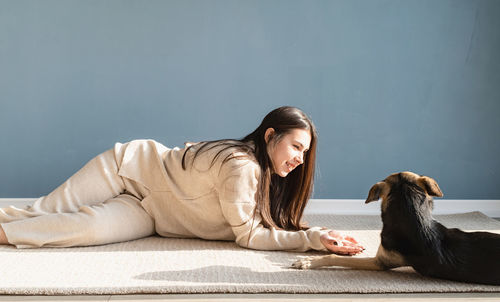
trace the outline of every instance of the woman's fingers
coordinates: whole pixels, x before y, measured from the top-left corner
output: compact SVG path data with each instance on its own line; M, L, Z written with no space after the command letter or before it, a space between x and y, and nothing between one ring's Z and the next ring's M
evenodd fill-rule
M361 248L362 250L366 249L358 243L353 237L349 236L345 236L344 239L344 245L356 246L357 247Z
M350 255L354 255L359 253L362 252L362 249L358 247L355 247L344 246L340 247L335 247L331 249L331 251L337 254Z
M320 237L320 240L327 249L332 252L337 254L346 255L354 255L359 253L363 251L364 249L353 237L349 236L343 236L340 232L334 231L329 231L328 233L324 234Z
M345 239L351 242L358 244L358 243L354 238L350 236L346 236Z
M346 236L346 241L344 241L344 245L347 245L359 248L362 250L365 250L365 248L358 243L352 238L353 237L350 238L354 240L349 240Z
M326 248L332 252L337 254L350 255L358 254L364 250L362 247L358 246L342 245L338 242L334 240L330 240L332 241L325 242L324 244Z

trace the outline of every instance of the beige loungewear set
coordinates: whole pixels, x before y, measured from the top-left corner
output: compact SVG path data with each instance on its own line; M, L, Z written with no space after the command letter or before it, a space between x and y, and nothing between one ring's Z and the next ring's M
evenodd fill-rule
M156 234L166 237L191 238L200 238L212 240L231 240L244 247L261 250L286 250L305 251L310 249L325 250L319 239L321 234L327 232L317 227L311 228L306 231L287 231L265 228L261 223L261 218L259 214L252 218L260 168L254 160L233 158L223 164L223 159L231 153L238 153L233 149L224 151L211 168L210 164L219 147L200 154L191 166L192 156L199 145L195 144L186 155L186 170L182 169L181 162L186 148L168 148L153 140L135 140L124 144L118 143L111 149L97 156L50 194L36 200L32 206L23 209L11 207L0 209L0 221L9 242L19 248L87 246L119 242L141 238Z

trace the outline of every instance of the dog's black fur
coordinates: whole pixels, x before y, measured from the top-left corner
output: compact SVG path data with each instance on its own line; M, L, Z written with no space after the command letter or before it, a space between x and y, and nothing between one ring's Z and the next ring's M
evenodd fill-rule
M387 251L395 251L402 255L407 263L422 275L459 281L496 285L500 285L500 235L487 232L465 232L455 228L449 229L432 218L433 199L426 191L427 183L423 188L407 177L403 173L395 174L390 184L390 189L388 193L385 208L382 212L383 228L381 234L381 244Z

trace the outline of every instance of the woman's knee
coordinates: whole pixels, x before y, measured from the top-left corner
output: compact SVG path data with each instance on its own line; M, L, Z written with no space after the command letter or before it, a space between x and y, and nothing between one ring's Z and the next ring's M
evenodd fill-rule
M154 225L154 221L140 205L140 202L134 197L123 194L107 201L100 205L92 206L86 206L81 208L80 213L88 217L84 236L90 241L96 244L101 244L132 240L149 236L155 234Z

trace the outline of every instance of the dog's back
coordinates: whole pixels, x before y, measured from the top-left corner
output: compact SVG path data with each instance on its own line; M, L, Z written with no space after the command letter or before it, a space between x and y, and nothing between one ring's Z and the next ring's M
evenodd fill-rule
M452 280L496 285L500 285L500 235L487 232L464 232L458 229L449 229L434 221L434 230L439 234L436 238L436 240L430 249L419 255L410 255L407 259L409 263L413 266L415 270L424 275Z

